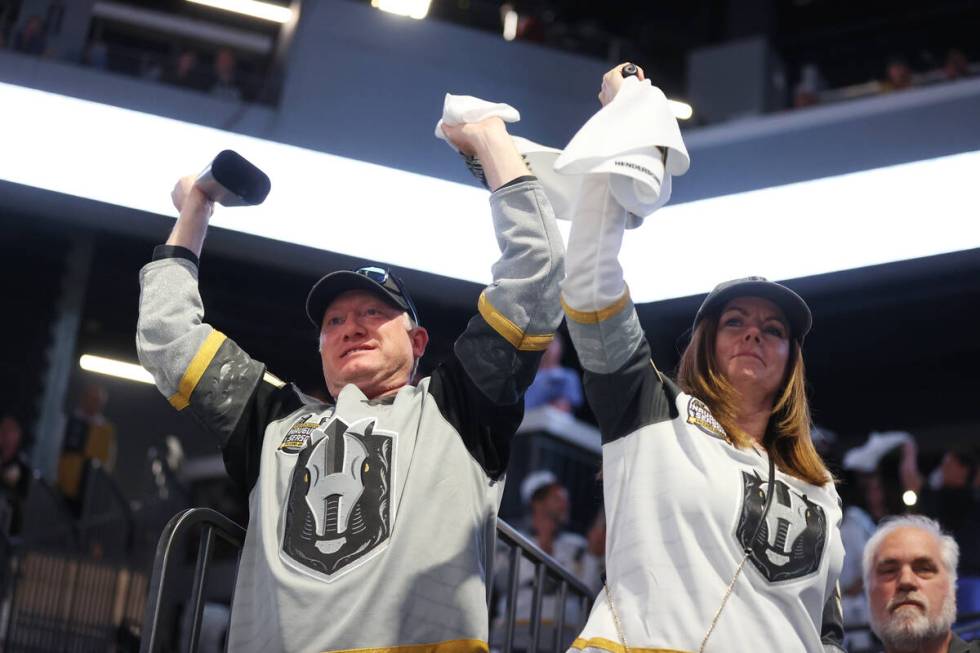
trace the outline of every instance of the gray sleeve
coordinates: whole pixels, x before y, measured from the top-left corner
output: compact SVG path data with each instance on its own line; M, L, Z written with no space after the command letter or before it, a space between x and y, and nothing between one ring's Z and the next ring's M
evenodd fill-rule
M495 231L501 256L492 268L493 280L480 296L478 308L482 317L495 331L519 351L543 351L551 341L562 317L558 285L564 274L564 248L551 205L537 180L506 186L493 193L490 200Z
M187 259L171 257L154 260L140 271L141 289L136 344L140 362L153 376L158 389L177 410L190 407L195 417L224 443L233 431L265 372L263 365L250 357L225 335L203 322L204 311L197 284L197 266Z

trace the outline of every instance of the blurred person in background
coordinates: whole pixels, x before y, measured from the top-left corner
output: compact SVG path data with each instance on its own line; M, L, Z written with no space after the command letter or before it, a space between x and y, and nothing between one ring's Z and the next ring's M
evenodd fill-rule
M870 610L872 629L884 645L884 653L980 653L980 642L966 643L951 631L957 612L956 598L957 570L960 549L953 537L942 532L939 523L923 516L904 516L887 520L881 524L867 544L862 555L862 567Z
M826 85L817 64L809 63L802 66L800 73L800 78L795 87L793 102L794 108L802 108L819 104L819 95Z
M530 410L547 405L565 412L571 412L582 404L583 399L580 376L577 371L560 365L563 352L563 341L559 333L546 350L535 378L525 395L525 409Z
M39 16L31 16L24 23L15 35L12 44L12 49L18 52L35 55L43 55L47 48L47 39L45 23Z
M161 80L166 83L200 91L208 90L210 83L207 76L201 69L197 53L190 49L183 49L167 64L162 73Z
M885 91L895 91L907 89L912 86L912 71L906 60L901 57L896 56L889 59L885 68L885 78L881 88Z
M570 505L568 491L552 472L547 470L536 470L527 475L520 487L521 499L528 512L522 530L527 537L595 593L601 586L601 576L603 567L604 523L597 520L590 529L589 538L566 530L570 514ZM530 646L529 638L534 586L534 566L528 558L520 557L519 588L516 599L516 623L514 644L515 650L524 650ZM559 586L558 581L548 578L543 589L541 642L550 642L553 635L555 608ZM502 556L498 556L499 563L496 583L501 595L498 605L497 629L505 627L507 574L509 570ZM570 596L566 601L565 612L566 632L562 634L562 641L570 639L582 617L578 599Z
M843 475L840 485L844 508L841 533L845 556L841 573L842 609L845 628L855 628L869 624L870 618L861 565L861 557L867 543L874 533L878 523L887 517L903 511L899 486L888 479L898 474L897 461L903 446L913 441L910 433L899 431L871 432L865 443L846 452L842 463ZM868 630L853 630L847 637L848 651L869 651L874 643Z
M30 485L32 473L30 464L22 448L22 429L17 419L11 415L5 415L0 421L0 499L4 504L3 511L5 515L0 526L9 535L14 535L20 532L22 520L22 504L26 497Z
M215 56L212 70L213 76L209 91L212 96L231 101L239 101L243 98L238 82L238 69L237 59L234 52L228 48L220 48Z
M952 535L960 546L961 555L959 567L960 580L959 595L961 609L970 612L980 612L980 473L978 469L978 457L976 448L963 447L945 451L938 467L925 479L919 471L917 446L912 442L906 446L902 469L905 489L914 492L917 496L915 510L938 521L944 529Z
M963 51L955 48L948 50L944 63L943 72L946 80L951 81L964 78L970 76L969 62Z
M114 469L117 451L116 428L103 414L109 398L108 392L102 385L88 384L82 390L75 410L67 421L58 466L58 487L76 516L80 516L84 503L84 491L88 466L97 461L107 474Z
M906 445L902 462L902 476L905 489L914 492L917 496L915 510L938 521L944 529L951 533L961 546L960 573L967 576L980 576L980 499L977 495L978 471L977 451L965 447L945 452L938 467L927 479L922 476L918 464L918 448L913 440Z

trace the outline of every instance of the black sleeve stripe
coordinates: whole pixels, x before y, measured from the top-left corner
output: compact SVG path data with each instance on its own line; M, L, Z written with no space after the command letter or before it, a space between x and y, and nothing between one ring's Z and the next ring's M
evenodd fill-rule
M436 369L431 378L430 390L442 415L460 435L466 448L491 479L499 479L505 471L509 460L511 439L522 421L524 411L523 394L533 379L542 353L517 350L479 316L475 316L454 346L454 355Z
M169 258L182 258L191 261L195 266L199 266L199 259L197 255L189 249L181 246L169 245L159 245L155 247L152 259L154 261Z
M643 339L637 349L620 369L609 374L600 374L586 371L583 382L586 395L600 428L603 444L622 438L645 426L675 419L679 414L676 405L676 398L679 392L677 386L667 379L663 378L652 362L648 342Z
M521 183L532 181L537 181L537 177L532 174L523 175L516 178L505 183L498 187L497 191L505 189L511 186L514 186Z
M835 647L843 651L844 649L844 634L842 608L841 603L839 586L835 586L835 589L828 598L825 604L821 628L821 640L825 647Z
M245 411L256 386L260 385L264 372L264 365L250 357L230 339L222 337L219 346L212 352L205 352L210 358L201 372L194 381L193 389L189 393L189 405L194 415L205 428L216 435L223 444L232 433Z
M290 385L279 386L265 379L265 365L252 359L232 339L224 339L190 394L189 408L193 416L204 428L218 437L227 471L233 480L247 490L251 490L258 477L262 443L267 425L299 408L303 401Z

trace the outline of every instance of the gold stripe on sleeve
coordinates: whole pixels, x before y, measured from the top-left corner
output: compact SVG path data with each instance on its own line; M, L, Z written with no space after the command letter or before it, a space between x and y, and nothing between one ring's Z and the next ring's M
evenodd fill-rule
M519 351L544 351L554 338L554 334L534 335L528 335L514 323L495 308L486 297L485 293L481 293L478 304L479 312L486 322L500 335Z
M487 642L476 639L458 639L434 643L396 646L376 648L365 648L325 651L322 653L487 653L489 649Z
M182 410L190 404L190 397L210 363L214 358L221 345L226 339L225 334L213 329L195 354L180 380L177 393L169 398L169 403L178 410Z
M606 320L623 310L627 305L630 300L628 287L619 299L608 307L595 311L582 311L574 309L566 303L564 297L561 297L561 305L568 318L576 322L584 324L596 324Z

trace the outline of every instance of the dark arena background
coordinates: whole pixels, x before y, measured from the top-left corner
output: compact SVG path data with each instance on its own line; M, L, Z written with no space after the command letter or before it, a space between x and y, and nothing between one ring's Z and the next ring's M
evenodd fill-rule
M815 442L835 476L842 500L878 522L888 514L929 513L920 496L950 490L951 465L964 470L955 524L939 520L961 540L958 631L965 640L980 633L980 15L978 0L895 1L771 0L604 2L545 0L273 0L255 2L176 0L0 0L0 514L0 647L5 651L167 651L223 651L248 506L247 490L227 479L218 441L188 415L176 412L139 367L135 344L140 293L139 274L175 223L169 193L180 176L199 173L224 148L238 151L270 175L272 191L262 207L217 208L201 259L199 280L207 320L278 376L314 398L328 399L314 328L303 308L311 285L329 271L379 265L392 269L409 288L431 338L420 371L425 376L447 357L472 316L497 254L485 192L456 153L432 135L447 92L512 104L522 115L510 132L561 149L595 111L602 75L620 62L636 62L674 104L691 162L690 172L674 178L671 204L625 236L624 272L659 370L674 375L697 308L716 282L757 273L785 284L805 298L814 316L804 355ZM602 519L601 440L589 403L546 403L529 409L514 439L500 511L501 530L490 607L492 651L567 649L583 620L558 628L536 608L522 619L508 608L510 550L549 571L589 602L596 588L573 584L574 573L538 553L521 484L546 469L567 491L566 532L591 538ZM848 651L883 651L860 608L849 618L844 601ZM194 515L170 541L169 519L192 506L209 508L228 518ZM582 369L564 325L560 364L579 375ZM209 534L206 564L195 562L200 533ZM842 590L861 603L860 581ZM157 544L170 555L165 575Z

